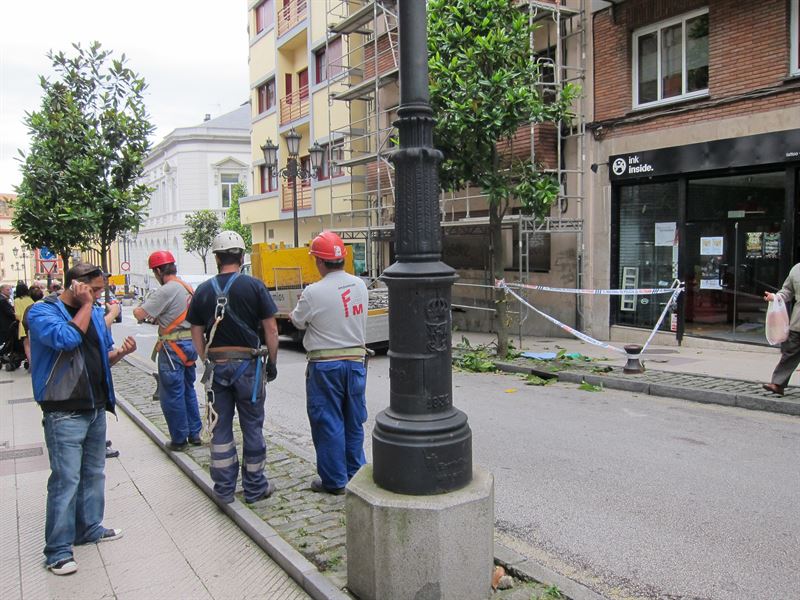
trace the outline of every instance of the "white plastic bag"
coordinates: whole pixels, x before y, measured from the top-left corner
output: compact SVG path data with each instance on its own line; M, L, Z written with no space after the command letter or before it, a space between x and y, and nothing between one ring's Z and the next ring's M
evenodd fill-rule
M780 344L788 339L789 331L789 318L785 303L782 297L778 294L774 294L774 300L769 303L766 318L765 331L767 340L769 344L775 346Z

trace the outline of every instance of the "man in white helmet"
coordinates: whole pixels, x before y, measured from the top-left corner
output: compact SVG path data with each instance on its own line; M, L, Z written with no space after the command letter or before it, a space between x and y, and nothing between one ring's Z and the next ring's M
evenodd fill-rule
M229 503L233 501L239 469L239 461L233 435L233 415L238 411L243 440L242 465L242 483L245 501L251 503L270 496L274 490L265 473L266 447L263 432L264 410L266 391L264 383L275 379L277 372L278 330L274 315L277 309L264 284L255 278L239 273L244 257L245 245L241 235L231 231L223 231L214 238L211 248L217 263L218 275L198 286L186 318L191 324L192 339L200 358L204 361L212 379L210 398L219 418L212 430L210 474L214 483L214 494L220 502Z
M341 496L347 483L365 462L363 425L367 417L365 393L366 381L366 324L368 305L368 293L364 281L344 271L344 261L347 250L339 235L326 230L311 242L310 252L323 279L305 288L291 316L293 324L299 329L306 329L303 341L309 360L306 379L307 411L316 453L319 478L312 481L311 490Z

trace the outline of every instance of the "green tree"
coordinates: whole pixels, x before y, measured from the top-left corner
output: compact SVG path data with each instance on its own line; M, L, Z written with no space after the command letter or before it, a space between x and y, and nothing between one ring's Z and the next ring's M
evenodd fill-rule
M85 157L85 137L73 135L83 127L82 114L74 98L65 86L59 83L51 85L42 78L41 82L44 92L40 111L25 114L25 120L30 136L30 149L27 155L20 151L22 182L17 188L18 198L13 202L14 212L12 223L24 242L34 248L46 246L62 257L64 266L68 267L72 248L83 248L90 233L88 225L91 215L88 198L82 182L93 173L93 166Z
M85 248L94 244L100 252L102 269L108 270L108 250L120 232L137 230L145 216L149 188L136 182L143 170L143 160L149 149L148 135L153 131L143 100L146 84L143 78L126 66L127 60L124 54L117 60L97 42L92 42L87 49L73 43L75 54L72 58L61 52L47 54L53 65L56 81L40 78L44 94L42 111L25 116L32 138L31 151L23 159L23 181L18 190L19 216L15 224L25 240L35 246L46 245L55 249L66 259L70 245ZM54 239L48 240L44 234L47 228Z
M209 252L214 238L221 230L221 226L218 218L214 212L208 209L204 209L187 216L185 222L188 228L182 235L185 248L188 252L194 253L202 259L204 266L204 273L207 273L207 256Z
M222 225L222 230L229 230L239 233L245 241L245 252L250 253L252 246L252 231L250 227L241 223L239 199L247 195L247 190L244 184L240 182L235 185L232 190L230 205L226 213L225 219Z
M502 239L502 220L515 199L525 212L540 218L546 216L558 193L558 182L527 160L514 159L502 150L521 126L548 121L556 122L569 116L569 109L578 89L566 84L556 98L545 99L540 88L541 75L537 63L532 58L530 43L532 31L528 15L512 0L428 0L428 40L431 104L437 121L434 133L434 145L445 154L440 169L440 183L444 191L461 190L468 183L481 187L488 198L491 269L495 279L504 278L504 255ZM497 353L504 357L508 348L507 313L504 294L499 290L495 294L495 330L497 334Z

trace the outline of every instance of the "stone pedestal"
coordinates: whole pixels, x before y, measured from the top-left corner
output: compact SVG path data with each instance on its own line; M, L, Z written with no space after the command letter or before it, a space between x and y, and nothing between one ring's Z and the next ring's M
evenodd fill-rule
M377 486L373 480L372 464L362 468L347 486L346 506L347 524L347 563L348 587L360 600L456 600L485 599L489 597L493 562L493 475L475 466L471 483L459 490L439 495L411 496L392 493Z

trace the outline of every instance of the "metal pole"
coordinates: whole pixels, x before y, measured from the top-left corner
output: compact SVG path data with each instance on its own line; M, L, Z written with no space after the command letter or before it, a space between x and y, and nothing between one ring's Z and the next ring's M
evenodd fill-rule
M442 245L438 201L439 192L438 167L443 155L433 147L433 119L429 101L426 14L426 0L403 0L399 5L400 88L401 99L397 123L401 146L391 157L396 169L396 261L381 276L389 289L389 308L390 406L377 415L373 436L374 482L390 492L414 495L428 495L456 491L472 481L471 431L464 413L454 408L452 402L451 329L451 288L457 277L453 269L441 261Z
M296 157L290 157L288 161L287 167L290 184L292 188L293 212L294 247L298 249L299 245L298 221L297 182L298 162Z

